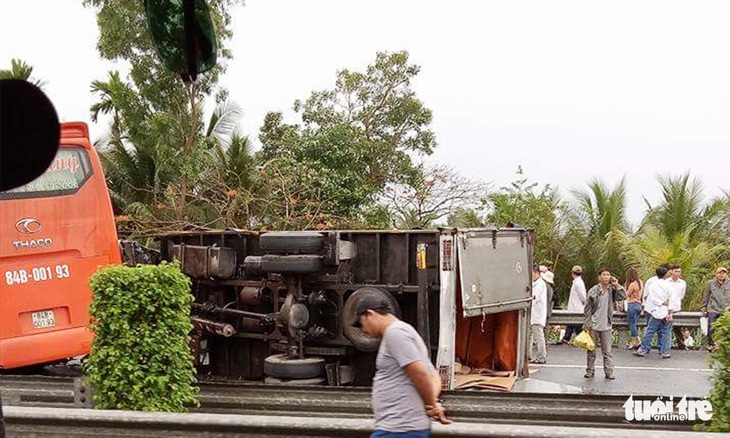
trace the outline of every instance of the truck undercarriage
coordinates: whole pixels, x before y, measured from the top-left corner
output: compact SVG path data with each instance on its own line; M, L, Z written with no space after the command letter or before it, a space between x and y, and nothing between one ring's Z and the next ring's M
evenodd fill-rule
M448 388L452 382L455 363L520 373L526 368L530 291L529 267L532 262L532 232L522 229L493 229L471 230L446 229L401 231L256 232L237 230L174 233L159 236L162 260L179 260L185 274L192 278L195 301L190 312L195 329L192 346L197 367L202 374L271 383L347 385L368 386L372 380L378 340L370 338L353 326L357 302L366 295L385 294L399 310L401 318L415 327L429 348Z

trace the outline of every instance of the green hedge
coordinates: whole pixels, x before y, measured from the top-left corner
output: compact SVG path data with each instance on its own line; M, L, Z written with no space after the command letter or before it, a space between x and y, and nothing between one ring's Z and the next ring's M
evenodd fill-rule
M710 425L708 429L715 432L730 432L730 311L726 311L713 325L714 330L713 339L718 348L711 358L711 365L714 370L713 385L710 396L710 400L713 408L713 414Z
M189 319L190 305L193 299L190 290L190 280L181 272L178 263L157 265L119 266L101 268L91 279L93 302L90 309L91 319L90 328L95 334L90 356L84 367L92 390L95 407L102 409L183 412L188 405L198 405L194 395L198 392L189 344L192 325Z

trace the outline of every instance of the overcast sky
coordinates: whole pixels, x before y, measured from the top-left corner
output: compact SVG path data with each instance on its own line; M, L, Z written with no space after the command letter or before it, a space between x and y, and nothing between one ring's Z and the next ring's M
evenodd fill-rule
M637 223L644 211L643 198L658 201L657 174L679 175L687 171L702 177L707 197L721 194L720 188L730 189L730 1L554 1L298 0L246 0L246 6L234 9L234 39L230 44L234 57L222 82L246 113L240 130L255 139L265 112L280 109L290 116L293 99L306 98L313 89L331 88L337 68L361 69L373 60L377 51L409 50L413 62L423 66L413 88L434 114L433 126L439 145L431 160L448 163L464 174L500 185L510 183L519 164L531 180L559 186L567 198L571 189L581 189L594 176L614 185L624 174L628 180L630 218ZM33 64L36 76L48 82L46 90L63 120L89 121L89 107L95 101L88 88L92 80L105 78L111 64L101 61L95 49L98 32L93 11L82 8L80 0L0 0L0 68L6 68L14 56ZM92 136L102 135L107 127L91 125Z

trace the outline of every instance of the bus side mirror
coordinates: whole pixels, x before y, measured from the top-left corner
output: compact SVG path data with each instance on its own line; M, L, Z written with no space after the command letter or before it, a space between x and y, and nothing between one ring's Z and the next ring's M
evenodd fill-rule
M56 111L48 97L36 86L24 80L18 79L2 79L0 83L0 191L6 191L27 184L41 175L51 164L58 150L60 137L60 125Z
M217 54L217 44L214 26L205 0L144 0L144 7L150 35L158 55L168 69L180 75L184 82L193 82L198 74L208 71L215 66Z

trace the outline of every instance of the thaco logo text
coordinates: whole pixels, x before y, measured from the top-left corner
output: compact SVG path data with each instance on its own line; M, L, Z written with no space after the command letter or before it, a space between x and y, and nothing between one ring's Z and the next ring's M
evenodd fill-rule
M660 397L655 400L634 400L633 395L628 398L623 406L626 420L632 421L709 421L712 417L712 403L708 400L688 400L684 396L675 406L674 397Z

